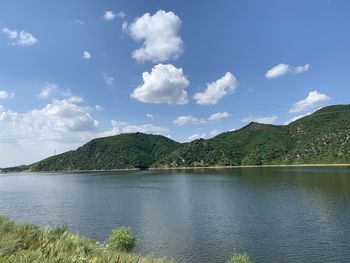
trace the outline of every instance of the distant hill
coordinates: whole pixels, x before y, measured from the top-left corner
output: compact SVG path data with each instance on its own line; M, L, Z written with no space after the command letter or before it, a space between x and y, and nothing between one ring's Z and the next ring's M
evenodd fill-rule
M337 105L323 108L308 116L300 119L289 124L280 126L261 124L253 122L239 130L230 132L226 132L207 140L201 139L186 143L179 143L165 137L157 135L149 135L138 133L123 134L104 138L95 139L73 151L50 157L26 167L26 169L37 171L84 170L102 170L131 168L168 167L195 167L218 166L255 165L284 164L326 164L350 163L350 105Z

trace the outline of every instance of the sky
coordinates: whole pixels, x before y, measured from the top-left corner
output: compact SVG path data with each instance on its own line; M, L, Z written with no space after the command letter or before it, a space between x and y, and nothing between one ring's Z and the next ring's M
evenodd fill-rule
M350 1L344 0L222 0L218 1L154 0L92 0L58 1L36 0L32 1L2 0L0 6L0 167L29 164L49 156L74 149L94 138L132 132L140 132L163 135L180 142L191 141L200 138L210 138L222 132L240 129L252 121L269 124L285 125L326 105L349 103L350 35Z

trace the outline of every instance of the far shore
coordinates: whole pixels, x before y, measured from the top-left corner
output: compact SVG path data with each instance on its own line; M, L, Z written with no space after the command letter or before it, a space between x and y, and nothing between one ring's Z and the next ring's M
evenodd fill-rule
M253 165L231 166L216 166L194 167L161 167L139 168L135 168L113 169L104 169L82 170L71 170L49 171L40 171L24 170L18 172L26 172L49 173L78 173L99 172L113 172L134 171L138 171L147 170L156 171L179 170L187 170L218 169L222 169L257 168L267 168L290 167L350 167L350 164L289 164L291 165L283 164L278 165ZM13 173L16 171L10 172L3 171L2 173ZM1 168L0 171L1 173Z

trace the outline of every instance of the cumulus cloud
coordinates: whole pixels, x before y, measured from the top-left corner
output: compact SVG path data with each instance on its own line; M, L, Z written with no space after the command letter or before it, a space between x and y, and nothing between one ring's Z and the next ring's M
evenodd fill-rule
M189 82L183 72L182 68L177 68L170 64L165 65L163 64L158 64L152 68L151 73L145 71L142 76L143 78L143 84L139 86L131 93L131 97L145 103L154 103L158 104L162 103L169 104L188 104L188 97L186 89L189 84Z
M307 98L301 100L295 103L289 111L289 113L295 113L302 112L311 108L323 106L329 102L330 101L330 97L329 97L325 94L323 94L319 92L316 90L309 92Z
M122 133L128 133L139 132L169 136L169 129L148 123L139 125L116 121L111 121L111 128L106 130L101 130L99 123L92 115L92 112L102 110L102 107L98 105L91 107L84 105L84 100L78 96L72 96L62 99L56 99L43 107L38 109L34 109L24 113L16 112L5 108L4 106L0 105L0 149L0 167L23 164L25 163L29 164L51 155L55 152L59 153L64 151L71 150L85 143L93 138L114 135Z
M4 90L0 90L0 99L5 99L12 98L16 95L14 93L10 93Z
M196 140L201 138L205 138L206 136L206 134L205 133L201 134L197 134L199 133L195 134L194 134L188 137L188 141L191 141Z
M103 75L103 79L105 83L109 86L112 86L114 82L114 78L105 73Z
M255 122L265 124L270 124L274 123L277 119L278 117L274 115L273 116L259 117L257 117L249 116L243 119L242 118L242 122L246 123Z
M173 121L173 123L178 124L176 125L182 126L186 124L197 124L204 123L206 122L202 119L199 119L190 115L186 115L188 116L180 116Z
M90 52L86 51L84 51L83 54L82 58L88 60L92 58L92 56Z
M7 109L0 104L0 146L2 150L0 153L0 167L30 163L37 161L52 154L54 150L61 152L73 149L91 139L98 134L98 121L91 116L91 108L83 105L83 98L76 96L65 98L63 99L55 100L41 108L22 113Z
M82 105L83 99L79 97L72 97L60 100L55 100L51 103L40 109L34 109L25 113L20 113L5 109L3 106L0 106L0 134L1 140L5 138L10 138L20 141L29 138L32 140L66 140L69 133L84 132L94 130L98 125L98 121L92 118L89 108Z
M213 114L208 117L208 120L211 121L219 120L229 117L229 113L226 111L224 112L218 112Z
M291 74L300 74L305 72L309 70L310 64L306 64L302 66L298 66L294 67L287 64L283 64L283 63L273 67L269 70L266 72L265 77L268 78L276 78L284 75L288 73Z
M232 73L228 72L224 75L224 76L214 82L207 84L207 89L203 92L199 92L194 95L194 99L196 100L197 104L208 105L210 105L217 104L220 99L231 92L235 91L237 87L237 81L235 77Z
M52 95L53 93L57 92L58 88L58 85L50 83L51 84L48 84L44 87L43 87L41 91L38 95L38 97L42 99L46 99Z
M27 46L31 46L37 43L38 41L36 37L35 37L30 33L22 30L20 31L15 30L11 30L5 27L5 28L2 29L2 32L8 36L12 41L11 43L12 45Z
M140 61L164 62L170 59L175 59L181 55L183 42L181 38L178 34L182 23L180 18L172 12L168 12L160 10L153 15L146 13L142 16L135 19L135 20L128 28L128 32L133 39L137 41L143 41L141 48L133 51L132 56L135 60Z

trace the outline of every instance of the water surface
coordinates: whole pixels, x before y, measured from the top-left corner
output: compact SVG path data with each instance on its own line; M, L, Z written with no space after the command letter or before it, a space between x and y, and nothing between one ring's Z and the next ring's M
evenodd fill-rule
M129 226L138 237L137 252L172 258L177 262L207 263L212 262L225 262L232 253L246 251L255 262L350 262L350 168L243 168L233 169L186 171L142 171L134 172L62 174L32 173L4 174L0 176L0 214L8 216L16 221L33 223L43 226L52 226L67 224L72 230L89 237L103 241L114 227Z

